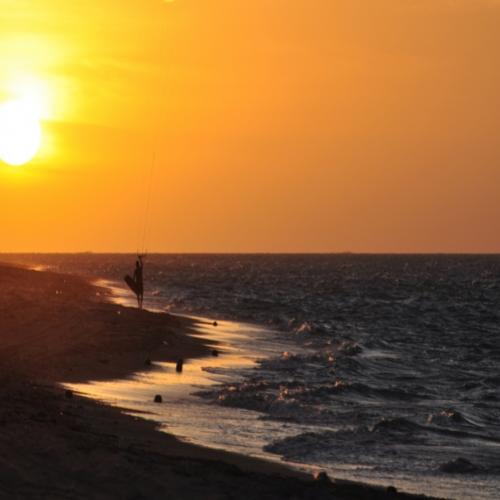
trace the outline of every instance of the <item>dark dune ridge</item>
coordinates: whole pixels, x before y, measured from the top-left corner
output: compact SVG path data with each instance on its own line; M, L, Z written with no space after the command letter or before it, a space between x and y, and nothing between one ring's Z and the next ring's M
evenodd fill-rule
M145 360L174 361L211 354L213 347L192 336L194 322L188 319L118 306L107 300L107 291L78 277L48 272L40 272L5 265L0 267L0 282L3 292L0 298L0 390L2 401L0 409L0 498L43 498L60 499L95 498L145 499L149 498L210 499L252 498L343 499L424 498L400 493L394 490L341 481L316 480L280 465L183 443L172 436L158 430L153 422L125 415L121 411L64 391L57 383L124 377L145 367Z

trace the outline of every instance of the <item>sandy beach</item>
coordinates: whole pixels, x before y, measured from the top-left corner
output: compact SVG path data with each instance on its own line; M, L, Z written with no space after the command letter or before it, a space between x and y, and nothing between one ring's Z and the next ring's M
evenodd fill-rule
M154 423L124 414L120 411L65 391L58 383L119 378L147 368L146 360L171 361L209 355L213 347L192 336L193 322L186 318L123 307L110 302L107 291L79 277L2 265L0 269L0 281L3 291L0 300L0 373L2 400L0 411L0 498L122 498L126 499L159 498L212 498L297 498L311 499L334 498L418 498L388 489L332 480L316 480L281 465L183 443L172 436L158 431Z

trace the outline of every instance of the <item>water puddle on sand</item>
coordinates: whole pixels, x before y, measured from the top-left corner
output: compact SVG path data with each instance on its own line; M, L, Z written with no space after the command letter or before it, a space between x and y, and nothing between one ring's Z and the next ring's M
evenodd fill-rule
M194 393L208 389L215 384L237 382L243 378L243 373L253 368L257 359L279 354L290 347L271 331L255 325L220 320L215 327L212 319L194 317L197 322L195 337L216 340L218 355L199 359L189 359L184 362L182 373L177 373L175 363L154 362L148 371L137 372L125 379L69 384L62 385L88 397L116 407L124 408L126 413L159 422L161 429L187 442L280 462L279 456L262 451L264 446L273 440L290 436L312 429L308 427L260 419L261 414L255 411L221 406L208 402ZM114 301L123 305L133 305L128 293L105 282L98 282L113 291ZM155 395L161 395L163 403L154 403ZM294 464L302 469L312 470L309 466ZM162 310L154 307L150 310Z

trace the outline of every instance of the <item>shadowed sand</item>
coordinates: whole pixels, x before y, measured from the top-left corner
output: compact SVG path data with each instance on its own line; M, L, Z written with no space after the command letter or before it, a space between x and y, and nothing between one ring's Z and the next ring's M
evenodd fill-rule
M338 498L418 498L413 496L347 482L314 481L302 474L281 465L183 443L163 432L157 432L155 423L122 414L119 410L76 396L68 398L56 382L72 382L123 377L145 368L145 360L173 361L207 355L212 347L192 336L194 321L185 318L122 307L107 301L107 291L77 277L48 272L39 272L5 265L0 267L0 391L2 402L0 409L0 498L105 498L136 499L155 498L189 499Z

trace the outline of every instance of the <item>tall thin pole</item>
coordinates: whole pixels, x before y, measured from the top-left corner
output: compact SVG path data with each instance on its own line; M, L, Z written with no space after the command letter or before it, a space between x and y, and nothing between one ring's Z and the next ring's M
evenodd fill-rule
M155 164L156 156L156 151L153 151L149 177L148 189L145 208L142 241L141 250L141 254L144 254L146 250L146 240L148 227L149 223L150 213L151 198L152 188L152 184L153 172Z

